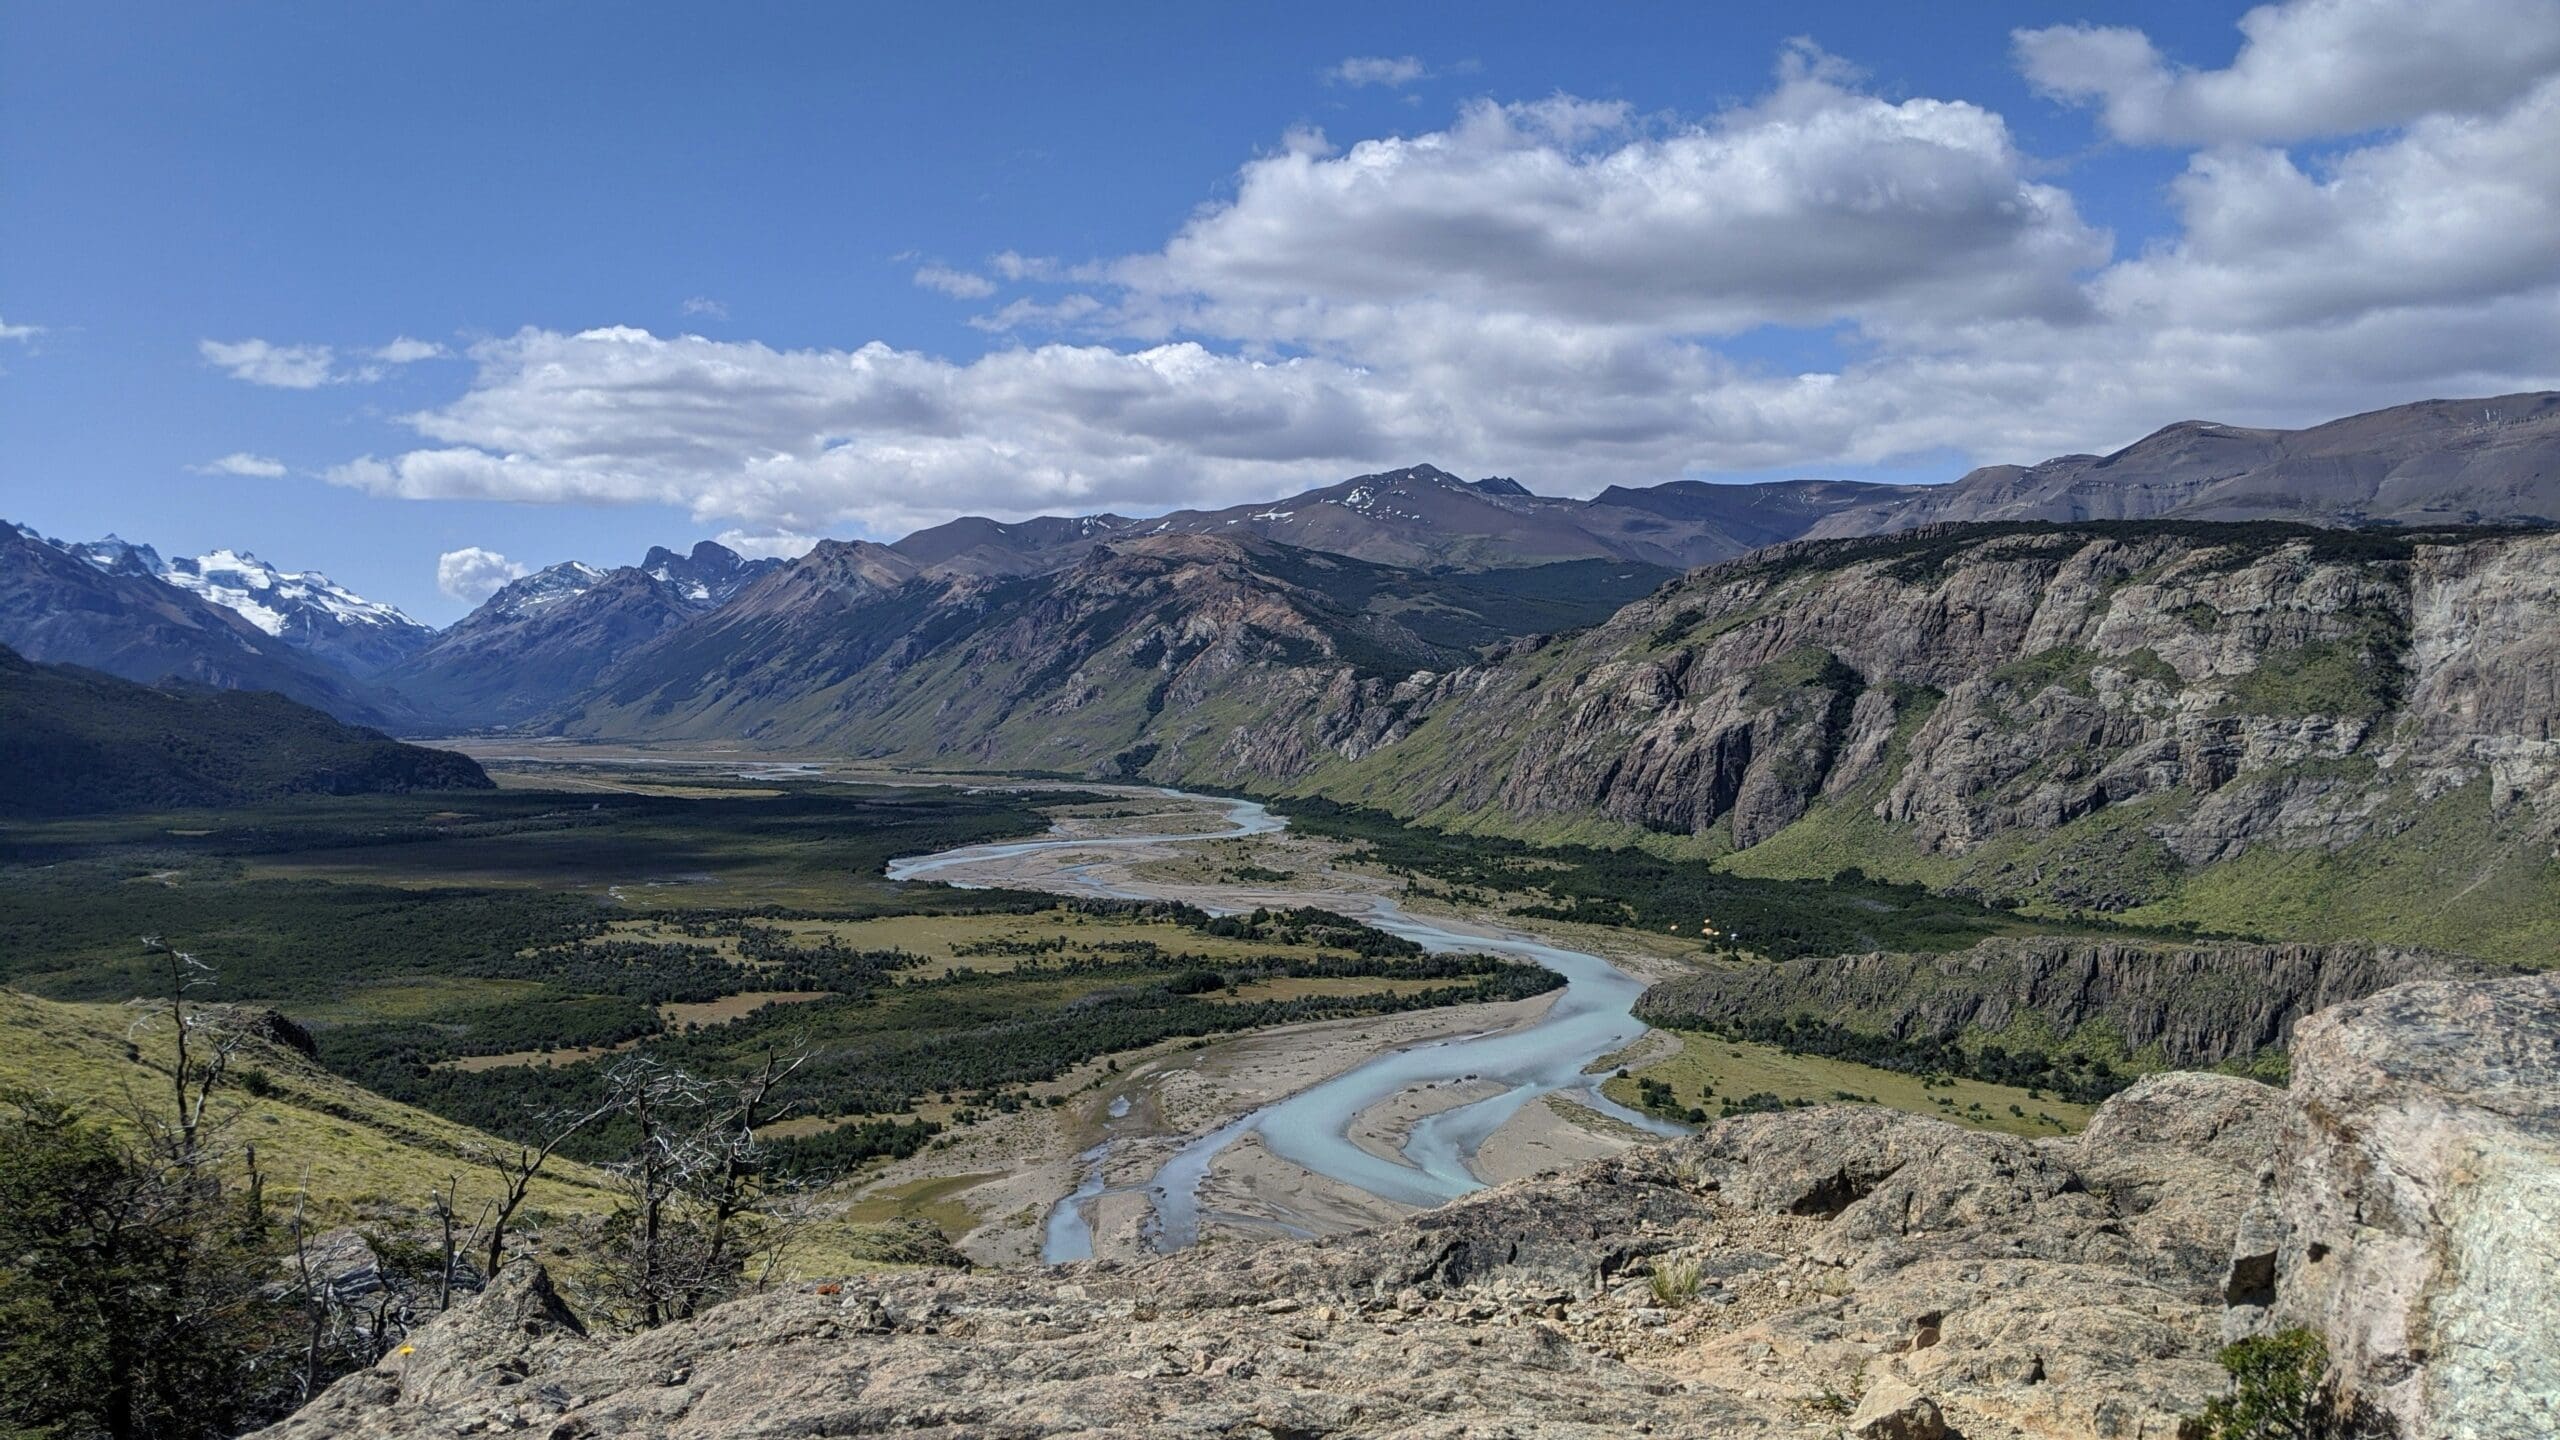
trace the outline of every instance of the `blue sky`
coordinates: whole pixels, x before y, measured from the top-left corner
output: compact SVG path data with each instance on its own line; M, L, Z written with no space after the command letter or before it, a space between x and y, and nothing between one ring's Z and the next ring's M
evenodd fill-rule
M439 556L475 548L530 566L724 534L785 550L819 534L890 536L950 514L1223 503L1419 459L1578 494L1615 482L1799 474L1947 478L1973 463L2120 444L2184 414L2284 424L2470 386L2548 383L2554 268L2547 175L2505 165L2507 131L2547 135L2549 0L2296 0L2239 29L2245 6L2040 4L1119 6L87 5L0 8L0 514L75 539L113 530L175 552L239 545L443 622L468 606L438 587ZM2408 274L2463 234L2365 234L2339 219L2383 193L2424 213L2494 173L2487 260Z

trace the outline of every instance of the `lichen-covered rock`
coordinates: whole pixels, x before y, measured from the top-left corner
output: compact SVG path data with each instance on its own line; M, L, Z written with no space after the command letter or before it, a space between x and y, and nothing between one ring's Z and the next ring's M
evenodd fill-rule
M2229 1279L2236 1329L2305 1326L2325 1336L2341 1410L2373 1433L2483 1440L2537 1440L2560 1433L2560 973L2476 983L2435 982L2404 985L2314 1016L2297 1031L2292 1092L2260 1201L2240 1236Z
M1905 1382L1888 1378L1868 1388L1846 1425L1850 1434L1860 1440L1944 1440L1949 1433L1937 1403Z

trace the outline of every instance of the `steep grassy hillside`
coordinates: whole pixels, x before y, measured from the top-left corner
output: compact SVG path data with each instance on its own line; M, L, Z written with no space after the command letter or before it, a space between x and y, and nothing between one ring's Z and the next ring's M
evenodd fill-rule
M254 1145L272 1197L305 1189L321 1217L339 1220L372 1210L424 1211L427 1194L459 1175L466 1193L485 1178L477 1173L476 1149L498 1143L477 1130L389 1100L328 1072L286 1043L256 1037L234 1058L231 1081L219 1095L220 1141L227 1149ZM140 1106L166 1105L171 1050L166 1016L127 1004L60 1003L0 988L0 1086L50 1094L113 1122ZM605 1178L574 1162L555 1162L556 1168L536 1182L528 1205L551 1214L601 1213L612 1205ZM240 1011L242 1022L253 1022L256 1012Z

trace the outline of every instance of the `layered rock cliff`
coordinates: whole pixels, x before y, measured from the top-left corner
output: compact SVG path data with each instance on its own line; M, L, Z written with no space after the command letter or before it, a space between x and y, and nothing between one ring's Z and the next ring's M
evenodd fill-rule
M2417 978L2476 978L2484 967L2463 959L2364 943L2272 945L2053 937L1998 938L1943 956L1878 953L1731 966L1666 981L1645 992L1638 1014L1656 1025L1742 1032L1807 1016L1895 1039L1952 1039L1979 1034L2065 1037L2094 1024L2130 1052L2176 1068L2219 1066L2287 1047L2297 1023L2314 1012Z
M1826 874L1851 863L1903 879L2074 908L2115 911L2163 902L2194 872L2260 849L2336 854L2402 834L2448 805L2463 805L2462 841L2534 865L2560 819L2560 537L2546 532L2345 533L2280 527L2153 523L1944 527L1865 540L1804 542L1694 573L1591 630L1434 681L1426 703L1397 710L1393 740L1326 763L1297 785L1441 823L1528 835L1592 833L1594 821L1759 873ZM2486 877L2460 875L2422 906Z

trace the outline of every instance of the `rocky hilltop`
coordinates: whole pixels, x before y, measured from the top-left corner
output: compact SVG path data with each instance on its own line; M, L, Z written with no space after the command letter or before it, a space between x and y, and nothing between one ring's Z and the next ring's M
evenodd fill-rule
M2547 1436L2555 1417L2560 1220L2550 1213L2560 976L2403 986L2305 1022L2290 1094L2229 1076L2158 1074L2109 1101L2081 1136L2029 1141L1869 1107L1828 1107L1725 1121L1698 1137L1494 1190L1371 1232L1311 1242L1216 1246L1148 1262L1008 1273L890 1272L735 1301L690 1324L617 1340L586 1335L533 1264L519 1263L486 1296L418 1333L411 1352L339 1383L271 1437L415 1437L530 1430L553 1436L1599 1436L2170 1437L2224 1385L2214 1357L2225 1335L2309 1323L2328 1338L2340 1434Z

